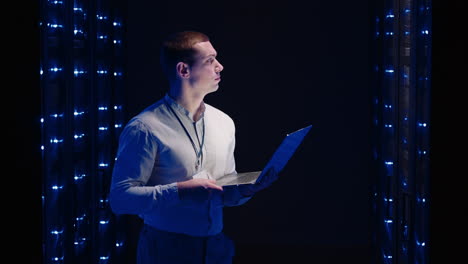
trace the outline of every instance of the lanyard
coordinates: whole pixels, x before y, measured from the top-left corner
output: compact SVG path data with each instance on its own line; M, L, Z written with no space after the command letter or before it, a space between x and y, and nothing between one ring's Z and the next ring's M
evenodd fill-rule
M193 140L184 124L182 122L177 114L170 104L165 99L165 102L168 107L175 116L180 124L184 130L191 143L194 150L196 156L196 160L195 167L197 171L202 163L203 163L203 149L205 138L205 123L204 118L202 119L203 125L202 137L202 141L200 144L200 142L197 131L195 122L193 123L194 125L195 132L199 146L199 151L197 151L197 149Z

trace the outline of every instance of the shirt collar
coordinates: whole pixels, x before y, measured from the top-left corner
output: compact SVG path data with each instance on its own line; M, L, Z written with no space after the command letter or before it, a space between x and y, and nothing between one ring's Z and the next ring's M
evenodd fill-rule
M168 102L173 109L186 116L193 122L194 122L194 114L190 112L182 106L180 105L172 98L167 94L166 94L164 98L165 98L166 102ZM206 107L203 101L202 100L201 107L202 107L201 110L202 111L201 116L197 121L201 120L204 116L205 111Z

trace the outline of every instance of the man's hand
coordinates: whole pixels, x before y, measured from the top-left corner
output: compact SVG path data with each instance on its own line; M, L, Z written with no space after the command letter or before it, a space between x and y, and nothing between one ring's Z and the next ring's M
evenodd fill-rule
M209 177L201 177L200 173L193 176L193 179L187 181L179 182L177 184L179 195L180 200L189 200L197 202L203 202L210 199L215 192L222 192L223 190L221 186L216 185L216 181L212 179L207 175Z
M278 179L278 174L274 168L275 167L271 167L266 171L261 173L263 174L263 175L260 182L253 184L243 185L239 187L239 192L244 196L251 196L259 191L264 189L268 187L275 181Z

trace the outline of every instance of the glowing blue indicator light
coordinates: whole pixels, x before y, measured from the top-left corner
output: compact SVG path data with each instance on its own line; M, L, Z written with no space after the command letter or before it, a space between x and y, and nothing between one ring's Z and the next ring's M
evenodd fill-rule
M51 140L50 138L50 143L54 143L55 144L64 142L63 141L63 139L52 138Z
M47 23L47 26L55 29L56 28L63 28L63 25L59 24L55 24Z
M100 111L104 111L108 110L108 107L106 106L99 106L98 109Z
M53 67L49 69L49 71L54 72L58 72L63 70L63 68L55 67Z
M63 230L52 230L50 233L54 235L59 235L63 233Z
M102 167L107 167L110 165L106 163L99 163L99 165L97 166Z
M74 178L75 181L81 180L86 177L86 174L78 174L80 175L75 175Z
M76 134L74 135L74 139L79 139L84 137L86 135L82 133L83 134Z
M54 185L50 188L53 190L59 190L63 189L63 186L60 186Z
M425 246L425 242L422 242L416 241L416 243L419 247L420 246L424 247Z

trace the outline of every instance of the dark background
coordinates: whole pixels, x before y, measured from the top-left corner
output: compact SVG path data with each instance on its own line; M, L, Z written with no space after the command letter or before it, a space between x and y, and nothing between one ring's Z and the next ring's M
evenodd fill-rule
M369 217L365 194L369 170L366 164L368 141L364 141L369 111L356 111L356 107L367 109L369 89L367 48L372 48L367 41L372 1L316 1L309 6L283 2L274 6L267 2L231 3L192 4L181 2L174 4L135 0L128 5L128 107L129 117L164 94L163 81L157 63L157 46L163 34L189 25L209 33L225 68L220 91L207 97L207 102L219 107L235 119L238 131L236 152L238 171L260 167L280 140L282 133L312 122L314 130L285 170L280 181L241 207L226 209L225 230L237 242L238 263L249 263L247 259L266 259L255 263L270 263L292 251L291 257L304 255L314 263L367 263ZM41 263L42 253L40 127L38 121L41 115L39 76L39 2L31 2L26 9L22 2L7 2L13 5L4 36L5 66L2 111L2 136L7 144L3 151L4 163L3 219L8 241L6 259L21 257L25 263ZM461 143L466 142L465 116L466 64L466 43L463 39L462 2L433 1L433 57L431 150L431 208L430 263L455 263L464 257L463 243L458 242L467 225L463 222L466 211L465 149ZM260 58L261 46L273 46L284 50ZM278 79L288 80L287 85L300 82L301 86L283 85L271 80L272 76ZM280 64L287 58L297 60L298 64ZM273 74L272 70L280 72L291 71L295 75ZM363 157L362 163L352 163L358 154ZM258 117L264 109L269 109L269 115ZM243 69L258 65L252 73ZM252 231L252 223L264 225ZM309 187L304 179L314 179ZM293 172L307 170L308 175ZM302 181L294 181L294 177L301 177ZM295 95L294 100L283 97ZM243 81L241 85L234 85L236 81ZM295 189L288 188L296 182ZM199 10L190 16L191 10ZM263 38L267 31L269 38Z
M371 104L371 60L370 56L371 12L370 1L315 1L311 4L306 2L284 1L276 3L269 1L139 1L128 2L127 35L127 81L126 108L129 119L164 95L168 85L159 66L159 48L162 38L175 31L188 29L201 31L207 34L218 53L218 58L224 67L219 90L205 98L205 102L220 109L232 117L236 125L236 163L238 172L260 170L286 134L311 124L313 129L274 185L258 194L243 206L225 209L225 232L237 243L238 263L249 263L247 259L274 261L288 255L329 263L337 263L342 260L352 263L368 263L370 259L370 173L372 155L370 146Z

